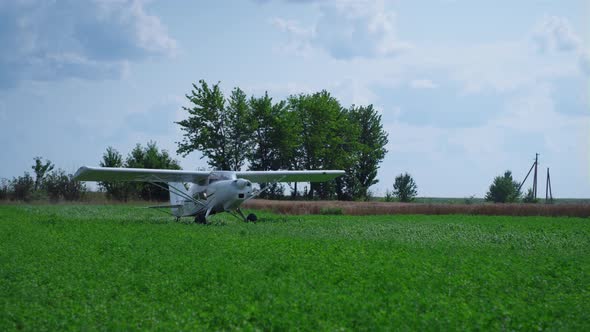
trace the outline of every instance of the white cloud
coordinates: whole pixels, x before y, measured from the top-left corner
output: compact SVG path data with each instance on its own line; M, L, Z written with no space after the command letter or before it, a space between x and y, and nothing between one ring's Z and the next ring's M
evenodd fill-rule
M439 86L436 84L431 80L427 79L416 79L411 81L410 82L410 87L416 89L431 89L436 88Z
M176 54L177 48L176 40L173 39L168 35L166 27L161 23L158 17L146 13L140 1L135 1L130 6L129 11L135 22L136 35L138 39L138 44L144 49L155 54L171 55L172 56Z
M29 1L5 2L0 8L0 42L3 46L3 51L0 57L0 86L8 87L13 86L24 80L48 81L69 78L78 78L96 80L118 78L125 72L128 62L141 60L153 56L173 56L177 50L176 41L169 36L165 28L157 17L146 13L143 2L130 0L98 0L90 2L83 2L67 0L57 1L27 0Z
M545 16L538 24L535 30L533 38L537 45L537 50L540 52L553 51L577 51L581 45L581 41L579 37L575 32L570 22L566 18L554 16Z
M290 20L277 17L270 20L271 25L283 32L287 32L293 35L304 38L309 38L313 36L313 30L309 28L304 28L300 26L298 22L294 20Z
M310 54L312 49L310 42L314 36L314 32L313 28L304 28L296 20L289 20L277 17L270 20L270 24L278 30L287 34L288 38L287 42L279 47L279 50L285 53L306 56Z
M397 35L396 24L396 13L386 8L386 2L377 0L369 0L365 1L332 1L318 2L321 14L313 26L304 29L297 21L290 21L278 18L273 19L273 25L280 30L286 32L289 37L288 45L298 44L323 50L333 57L339 59L349 59L357 57L365 57L369 58L394 56L404 52L412 47L410 43L400 40Z
M563 17L551 16L545 16L538 24L533 35L533 40L536 44L538 52L542 53L557 52L573 52L578 57L579 69L586 74L590 74L590 49L583 44L582 40L576 32L569 20Z
M531 134L544 132L553 127L558 127L562 125L565 117L554 112L554 108L553 101L550 94L550 88L546 85L542 85L532 91L522 94L511 99L506 106L506 111L495 120L494 124L505 128L512 129Z

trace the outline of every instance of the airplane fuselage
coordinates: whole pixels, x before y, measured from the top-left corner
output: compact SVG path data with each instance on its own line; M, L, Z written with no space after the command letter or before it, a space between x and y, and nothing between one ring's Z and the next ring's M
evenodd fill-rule
M227 212L236 210L241 204L252 196L253 192L252 183L248 180L236 178L234 172L223 172L223 176L211 177L207 183L201 184L196 183L192 185L189 191L190 196L201 203L199 203L186 199L180 202L183 206L175 211L177 216L194 216L200 214L209 215L221 212Z
M210 208L212 213L231 211L236 209L247 199L252 195L252 185L250 181L243 179L236 179L234 180L223 180L217 181L208 185L206 190L207 198L207 206Z

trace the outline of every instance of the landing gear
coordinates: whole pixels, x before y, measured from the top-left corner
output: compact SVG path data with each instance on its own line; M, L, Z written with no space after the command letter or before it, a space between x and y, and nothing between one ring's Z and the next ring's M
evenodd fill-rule
M197 214L195 217L195 223L200 224L207 224L207 221L204 213L200 213L202 214Z
M236 211L242 218L244 222L255 222L257 221L257 217L255 214L251 213L246 217L241 210L241 209L237 208Z

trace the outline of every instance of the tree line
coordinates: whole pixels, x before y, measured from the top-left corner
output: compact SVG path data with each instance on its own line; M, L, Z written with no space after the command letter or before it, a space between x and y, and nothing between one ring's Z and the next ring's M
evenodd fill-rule
M0 179L0 200L24 201L41 200L48 200L52 202L56 202L61 200L68 201L74 201L81 200L88 191L84 183L77 181L73 181L73 174L68 174L62 169L54 169L55 165L51 161L47 160L43 161L43 157L34 157L34 164L30 167L33 171L33 175L25 170L24 175L15 177L11 180L5 179Z
M266 93L262 96L248 96L239 87L235 87L227 98L223 93L218 83L211 86L201 79L186 96L190 106L182 108L189 114L186 119L178 122L183 132L183 139L178 144L178 153L185 156L194 151L200 151L210 167L222 170L240 170L244 168L260 171L273 170L328 169L343 169L347 173L333 181L325 183L311 183L309 188L298 188L296 182L290 186L290 196L295 198L301 195L308 199L338 199L342 200L363 199L370 197L369 187L377 183L377 170L387 151L388 136L382 125L381 117L372 105L343 107L340 102L325 90L310 94L291 95L284 100L275 101ZM279 184L274 184L264 192L267 198L279 198L286 189Z
M201 79L186 96L189 106L184 107L187 117L177 123L183 132L181 141L177 142L177 153L184 156L196 151L200 152L211 168L219 170L257 170L344 169L345 175L327 183L312 183L301 188L295 183L289 184L289 197L293 199L319 199L366 200L371 198L370 187L378 182L377 171L387 152L388 134L383 128L381 116L372 105L345 107L325 89L316 93L292 95L283 100L275 101L267 94L248 97L242 89L236 86L226 98L218 83L211 85ZM33 167L35 178L28 171L22 176L0 180L0 200L28 200L46 197L53 201L82 199L87 190L86 185L72 180L73 176L60 169L56 170L50 161L43 162L41 157L36 157ZM111 145L106 149L99 164L103 167L118 167L164 169L181 169L178 161L172 158L168 152L157 147L156 142L150 141L145 147L138 143L125 157ZM122 201L133 199L165 201L169 196L164 188L145 183L111 182L99 182L99 187L111 199ZM488 202L517 202L522 196L518 184L508 171L494 179L485 197ZM384 200L410 202L417 196L417 186L411 175L406 173L396 176L392 191L386 190ZM287 188L282 184L260 184L266 189L261 196L274 199L282 199ZM530 189L522 200L526 202L535 202Z
M104 153L99 164L102 167L116 167L181 170L181 168L178 161L172 158L166 150L160 150L157 146L156 142L150 140L145 147L138 143L127 156L125 160L119 151L112 147L108 147ZM165 201L169 199L168 191L166 190L167 184L165 183L160 184L163 188L152 184L140 182L99 182L99 187L106 192L107 198L122 201L127 201L130 199L139 199L149 201Z
M86 198L88 189L83 182L73 180L73 174L68 174L62 169L56 169L53 163L40 157L35 157L32 167L33 175L29 172L24 172L24 175L0 180L0 200L23 201L27 202L32 201L47 200L51 202L66 201L80 201ZM145 147L138 143L125 157L113 147L108 147L103 155L99 165L103 167L119 167L165 169L181 169L177 160L173 159L166 150L161 150L157 147L156 142L150 141ZM136 200L157 201L165 201L169 199L168 191L163 188L151 184L136 182L99 182L99 189L105 193L108 199L120 201ZM166 183L161 185L166 187Z

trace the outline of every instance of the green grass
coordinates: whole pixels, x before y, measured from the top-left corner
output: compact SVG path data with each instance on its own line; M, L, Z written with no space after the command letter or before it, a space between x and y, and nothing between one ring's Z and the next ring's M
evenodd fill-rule
M380 330L391 329L432 330L465 329L590 330L590 220L576 218L448 216L346 216L342 215L284 216L260 213L258 224L244 224L226 215L215 216L213 225L178 223L155 211L126 206L22 206L0 206L0 330L118 330L123 329L198 330L241 329L286 330Z

